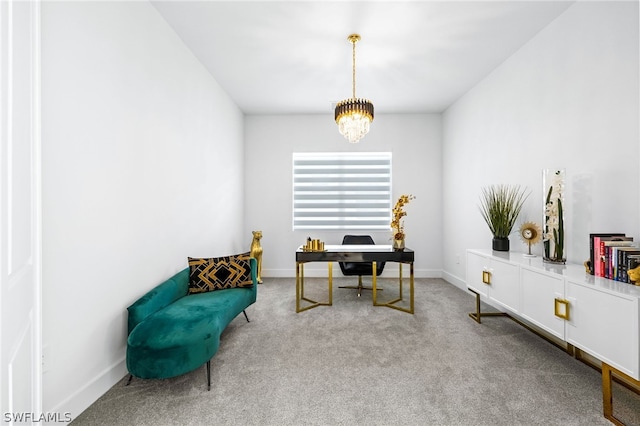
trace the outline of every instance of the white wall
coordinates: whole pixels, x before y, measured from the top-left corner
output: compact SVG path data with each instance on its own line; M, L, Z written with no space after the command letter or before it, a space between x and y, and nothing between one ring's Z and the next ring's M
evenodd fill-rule
M187 256L221 255L242 250L243 128L243 115L152 6L145 2L42 2L43 277L44 411L72 412L76 416L125 374L127 306L148 290L187 265Z
M351 144L339 134L331 111L322 115L254 116L245 117L245 177L247 185L245 191L245 234L250 235L251 230L263 230L263 277L278 276L295 276L295 249L309 237L322 239L326 244L340 244L344 231L309 232L292 230L292 152L374 152L391 151L393 156L393 173L392 180L394 200L401 194L414 194L417 198L406 207L407 216L405 222L407 247L416 250L415 276L440 276L442 263L441 248L442 241L441 178L441 119L439 114L391 115L377 114L368 135L357 144ZM305 275L327 276L326 265L318 263L305 266ZM387 232L368 232L378 244L390 244L391 229ZM385 269L385 276L397 270L394 264Z
M468 248L490 248L491 236L477 209L481 186L497 183L515 183L525 185L532 190L521 218L542 223L542 186L541 169L546 168L567 168L566 250L569 261L581 263L589 257L588 234L594 232L623 232L640 239L639 163L640 155L639 111L638 2L577 2L443 114L444 271L447 279L461 287L465 278L464 261L457 265L454 259ZM515 233L511 238L512 251L526 248ZM541 254L540 243L533 250Z

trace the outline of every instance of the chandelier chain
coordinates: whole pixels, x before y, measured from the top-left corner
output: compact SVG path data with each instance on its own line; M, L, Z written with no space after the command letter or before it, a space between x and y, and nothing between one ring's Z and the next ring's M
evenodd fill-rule
M352 40L352 98L356 100L356 40Z

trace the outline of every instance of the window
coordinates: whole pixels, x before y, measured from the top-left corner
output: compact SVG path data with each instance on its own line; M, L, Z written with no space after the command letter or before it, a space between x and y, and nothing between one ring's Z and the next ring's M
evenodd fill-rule
M309 229L326 230L350 229L355 230L386 230L390 229L391 211L391 153L293 153L293 230Z

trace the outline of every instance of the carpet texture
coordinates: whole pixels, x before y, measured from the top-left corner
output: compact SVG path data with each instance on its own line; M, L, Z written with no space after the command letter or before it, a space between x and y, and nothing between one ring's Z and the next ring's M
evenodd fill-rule
M370 290L358 298L356 290L338 289L338 285L353 284L356 279L334 278L333 305L295 314L295 279L265 279L258 289L258 302L247 310L251 323L240 314L222 334L220 349L211 362L212 388L207 392L205 367L180 377L163 380L134 379L128 387L124 378L71 423L75 426L86 425L377 425L611 425L602 415L601 377L599 373L509 319L488 317L479 325L467 316L475 307L475 297L439 279L415 279L415 315L383 307L372 307ZM615 383L614 388L615 414L629 425L640 424L640 397ZM314 278L306 280L306 292L309 297L326 298L326 281ZM397 281L383 279L378 282L385 290L378 295L386 301L397 295Z

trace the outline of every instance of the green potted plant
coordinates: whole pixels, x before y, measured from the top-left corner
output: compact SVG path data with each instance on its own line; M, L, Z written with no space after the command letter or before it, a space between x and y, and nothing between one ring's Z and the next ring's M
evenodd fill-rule
M522 188L518 185L490 185L492 186L482 188L482 193L480 199L480 210L483 217L493 235L492 249L496 251L509 251L509 236L516 222L516 220L528 195L526 189Z

